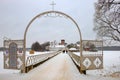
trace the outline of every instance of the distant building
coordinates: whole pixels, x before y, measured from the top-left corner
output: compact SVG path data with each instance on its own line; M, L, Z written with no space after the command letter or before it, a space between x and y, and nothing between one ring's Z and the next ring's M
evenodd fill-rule
M59 44L60 45L66 45L67 44L63 38Z
M65 40L63 38L61 41L61 45L65 45Z
M62 50L64 47L65 49L65 46L66 44L64 39L63 38L59 44L53 44L57 42L51 42L50 49L49 47L50 51L55 51Z
M63 45L55 45L54 47L50 47L49 50L52 51L56 51L64 49L66 47Z

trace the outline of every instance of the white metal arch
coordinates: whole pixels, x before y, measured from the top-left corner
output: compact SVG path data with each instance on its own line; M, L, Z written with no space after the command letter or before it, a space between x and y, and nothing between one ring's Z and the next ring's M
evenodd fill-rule
M77 23L73 18L66 14L62 12L58 11L47 11L42 13L41 13L37 15L30 21L25 30L24 35L24 45L23 49L24 53L24 61L23 72L25 69L25 59L26 45L26 37L28 30L30 26L34 21L35 20L39 17L40 17L46 14L53 13L62 15L68 18L74 23L78 30L79 34L80 46L80 50L79 48L81 57L82 55L82 35L79 27ZM80 59L81 59L81 58L80 57ZM80 63L81 65L81 62Z

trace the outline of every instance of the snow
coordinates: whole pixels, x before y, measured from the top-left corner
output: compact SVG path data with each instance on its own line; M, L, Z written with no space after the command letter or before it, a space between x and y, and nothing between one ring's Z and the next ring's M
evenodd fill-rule
M104 75L109 73L109 72L113 73L112 72L120 71L120 51L104 51L104 68L106 69L100 70L93 70L87 71L87 75L80 74L76 67L72 61L68 54L62 54L62 53L54 57L46 62L35 68L28 73L25 73L23 74L19 72L21 71L17 70L13 70L3 69L3 52L0 52L0 80L120 80L120 77L113 77L106 75L105 77Z
M4 59L3 60L4 56L3 58L3 52L0 52L0 76L1 78L1 74L10 73L18 73L20 71L18 70L12 70L2 68L4 67L4 61L3 63ZM0 80L1 80L1 79L0 78Z
M20 71L21 70L16 70L12 69L14 70L8 69L4 69L4 61L3 63L4 59L3 60L4 56L3 58L3 52L0 52L0 74L11 73L19 73ZM35 52L35 54L29 54L28 50L26 53L26 60L28 56L38 55L41 54L52 53L54 51L50 51L48 52L49 51L43 52ZM0 78L0 80L1 80L1 79Z
M95 54L102 54L102 52L101 51L93 52L87 51L83 51L82 54L84 55L88 54L86 55L90 54L88 55ZM80 52L74 52L74 54L78 55L79 56L80 56ZM108 52L109 52L109 51L108 50Z
M34 52L34 54L30 54L30 52L28 50L26 53L26 57L36 55L42 54L51 53L55 52L56 51L51 51L39 52L35 51L37 52Z
M87 74L94 75L96 75L109 76L114 73L117 72L119 72L120 75L120 51L103 51L103 65L104 69L96 70L89 70L88 69ZM83 51L83 56L84 54L88 54L88 53L91 54L95 54L95 52L86 52L86 53L84 52ZM80 53L79 52L75 52L76 55L80 56ZM119 75L119 77L120 77L120 76Z
M33 80L33 79L38 80L38 79L45 80L79 80L79 76L75 74L79 74L79 73L75 66L70 66L73 65L73 62L72 62L70 57L66 54L60 54L50 60L44 64L38 67L33 71L32 71L27 75L31 76L30 79ZM67 77L69 76L74 76L72 77ZM72 72L74 73L71 73Z
M68 50L78 50L75 48L71 48Z
M50 49L50 51L56 51L61 50L66 47L63 45L54 45L56 46L51 46Z

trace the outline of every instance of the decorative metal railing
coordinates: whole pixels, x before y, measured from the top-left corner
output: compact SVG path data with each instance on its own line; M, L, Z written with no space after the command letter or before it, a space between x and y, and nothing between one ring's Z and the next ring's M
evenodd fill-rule
M81 67L82 70L93 70L93 69L102 69L103 68L103 55L102 54L84 54L82 57L80 55L78 55L73 52L69 52L70 57L71 57L77 66ZM82 65L80 65L80 60L82 60ZM81 58L81 59L80 59Z
M28 56L26 60L26 67L29 66L37 64L50 58L60 53L60 51L52 53L41 54L32 56Z

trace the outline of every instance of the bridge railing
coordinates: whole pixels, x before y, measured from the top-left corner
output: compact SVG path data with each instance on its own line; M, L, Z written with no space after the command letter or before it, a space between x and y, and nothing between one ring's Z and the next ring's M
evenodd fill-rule
M80 56L77 55L72 52L69 52L69 54L72 59L79 68L80 66Z
M69 52L69 54L73 61L76 65L78 68L78 69L85 70L92 70L99 69L103 69L103 54L94 54L94 51L93 54L84 54L81 58L81 56L76 54L73 52ZM80 59L81 61L81 66L80 63ZM98 51L98 53L99 53L99 52Z
M32 56L28 56L26 60L26 67L37 64L50 58L60 53L60 51L56 51L58 52L49 53L36 55Z

